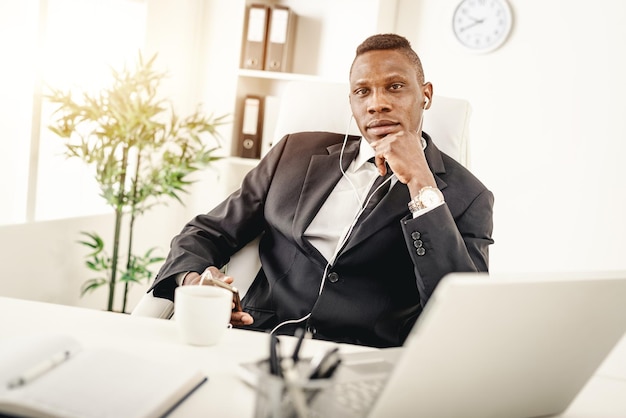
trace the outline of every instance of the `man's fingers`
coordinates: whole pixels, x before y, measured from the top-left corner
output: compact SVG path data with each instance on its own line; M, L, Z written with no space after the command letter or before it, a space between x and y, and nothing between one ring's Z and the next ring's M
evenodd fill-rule
M381 176L382 176L386 175L387 171L387 167L385 158L381 155L382 156L376 156L375 161L375 163Z
M231 315L231 324L237 326L246 325L250 325L254 322L252 316L249 314L245 312L233 312Z

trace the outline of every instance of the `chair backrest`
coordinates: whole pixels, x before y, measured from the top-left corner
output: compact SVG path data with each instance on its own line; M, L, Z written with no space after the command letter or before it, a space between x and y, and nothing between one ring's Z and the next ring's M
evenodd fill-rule
M285 87L280 97L280 105L275 127L273 138L278 140L288 133L303 131L326 131L361 135L354 121L349 120L351 113L348 99L349 89L348 83L321 81L290 81ZM430 108L426 111L422 130L430 134L438 148L465 166L469 166L469 121L471 114L471 108L468 101L461 99L435 95Z

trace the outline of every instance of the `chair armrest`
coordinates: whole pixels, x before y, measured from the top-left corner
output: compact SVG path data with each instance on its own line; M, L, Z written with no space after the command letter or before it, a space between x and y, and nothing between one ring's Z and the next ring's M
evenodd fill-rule
M143 296L131 313L131 315L166 319L170 319L172 317L174 310L174 303L170 300L154 296L152 290Z
M258 248L260 237L257 237L238 252L232 256L226 270L226 274L231 275L235 280L234 284L239 290L240 296L243 297L253 281L261 265L258 252ZM132 310L131 315L166 319L170 319L174 314L174 303L168 299L156 297L151 290L142 296L135 308Z
M254 280L261 267L259 255L259 247L260 235L245 246L236 253L232 255L229 262L226 267L225 272L229 276L233 277L234 281L233 285L238 288L241 298L244 296Z

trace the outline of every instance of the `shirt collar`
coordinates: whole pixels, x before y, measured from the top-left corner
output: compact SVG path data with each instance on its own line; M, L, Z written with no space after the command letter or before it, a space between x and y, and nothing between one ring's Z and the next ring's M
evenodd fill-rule
M359 146L359 151L357 156L354 161L354 166L355 170L360 169L364 164L368 163L369 159L375 156L375 152L366 140L362 136Z

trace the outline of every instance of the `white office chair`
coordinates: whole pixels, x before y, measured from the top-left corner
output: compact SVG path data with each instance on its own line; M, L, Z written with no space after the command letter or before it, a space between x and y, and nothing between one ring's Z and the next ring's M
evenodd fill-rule
M350 121L351 112L348 99L349 89L348 83L334 82L294 81L287 84L280 100L280 109L276 124L274 138L279 141L285 134L302 131L325 131L361 135L354 121ZM425 113L423 125L423 130L429 134L439 149L468 168L469 162L469 119L471 115L471 107L466 100L435 95L430 108Z
M304 131L325 131L360 135L354 121L350 121L350 109L348 99L349 88L347 83L317 81L295 81L288 83L280 99L280 105L273 137L278 140L288 133ZM469 120L472 109L466 100L439 96L434 96L430 109L426 111L422 130L430 134L437 147L465 166L469 165ZM236 280L236 284L243 296L260 268L257 239L232 256L226 272ZM162 318L171 318L174 308L170 300L154 297L151 292L144 295L132 312L132 315Z

